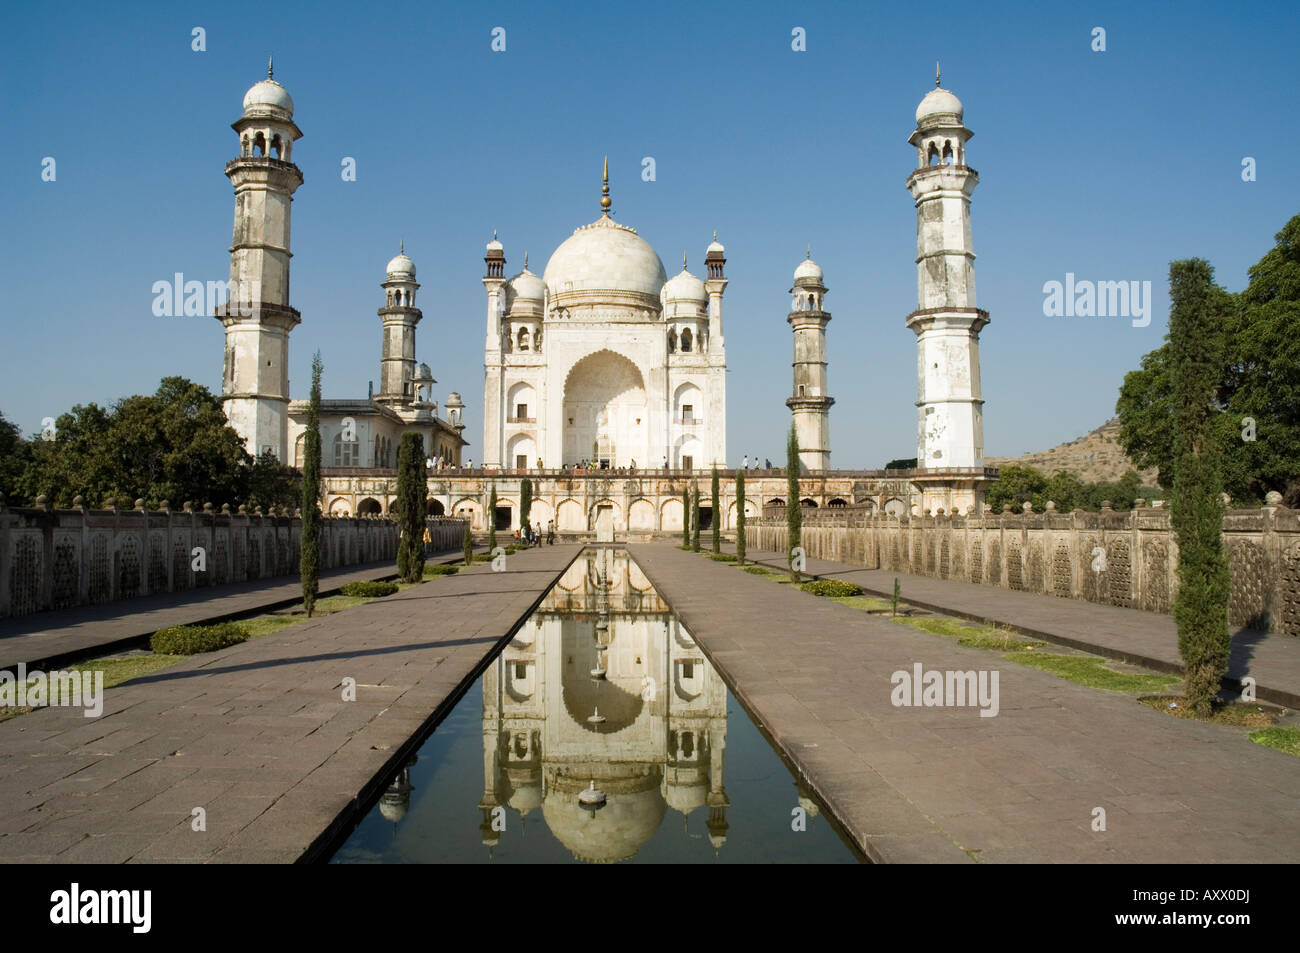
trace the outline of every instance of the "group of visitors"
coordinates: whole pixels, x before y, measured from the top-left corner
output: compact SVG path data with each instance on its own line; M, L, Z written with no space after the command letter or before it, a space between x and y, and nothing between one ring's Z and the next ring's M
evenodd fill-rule
M515 538L525 542L531 547L541 547L543 539L542 525L539 523L534 526L526 525L520 530L515 530ZM555 525L553 520L547 523L547 530L545 534L545 541L547 545L554 545L555 539Z
M757 456L754 457L753 464L751 465L749 456L745 455L743 459L741 469L745 470L758 469L758 460ZM764 459L764 469L772 469L772 465L770 459Z

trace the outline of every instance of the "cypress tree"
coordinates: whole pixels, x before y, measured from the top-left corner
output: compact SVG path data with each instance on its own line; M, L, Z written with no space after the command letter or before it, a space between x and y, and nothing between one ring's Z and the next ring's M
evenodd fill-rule
M799 477L801 470L797 434L793 420L790 427L787 448L787 535L788 565L792 582L798 582L800 577L795 568L793 551L801 545L801 514Z
M721 525L719 502L719 476L716 464L712 468L711 482L712 508L711 528L712 532L712 551L720 554L720 523Z
M305 435L301 503L300 570L304 608L308 617L312 616L318 591L321 544L320 534L321 518L319 507L321 480L320 473L321 457L320 422L322 361L318 350L313 358L311 390Z
M397 481L397 512L401 533L398 554L398 577L409 584L422 580L425 559L423 533L426 523L426 495L425 456L422 435L413 431L402 435L399 447Z
M744 566L746 551L745 528L745 482L744 469L737 470L735 487L737 512L736 523L737 540L736 544L738 565Z
M488 543L489 555L495 550L497 545L495 523L495 515L497 507L497 493L494 480L491 485L491 489L489 503L489 536Z
M698 485L694 485L692 496L691 525L691 547L694 552L700 552L700 491Z
M466 515L462 542L463 550L463 560L465 565L468 566L472 564L473 556L473 540L471 526L472 519Z
M1222 461L1211 431L1217 412L1215 401L1225 346L1223 330L1230 310L1231 297L1214 282L1212 267L1204 259L1189 259L1170 264L1171 303L1169 333L1172 368L1175 452L1171 520L1177 542L1179 587L1173 613L1178 627L1179 651L1184 664L1187 705L1199 717L1208 717L1228 663L1231 638L1228 615L1230 575L1222 537L1223 503Z
M530 514L532 498L532 486L530 478L526 477L521 480L520 493L520 521L521 537L526 539L528 529L530 525Z
M683 543L683 548L689 548L691 543L690 534L691 530L690 513L690 496L688 488L684 488L682 497Z

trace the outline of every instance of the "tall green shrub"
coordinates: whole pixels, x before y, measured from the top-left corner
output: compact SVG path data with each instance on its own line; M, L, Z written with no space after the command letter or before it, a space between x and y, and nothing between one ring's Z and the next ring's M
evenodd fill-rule
M495 523L495 517L498 499L494 480L491 485L491 489L488 509L489 513L489 529L488 548L490 554L495 550L497 545Z
M698 485L694 485L692 495L691 524L691 547L694 552L700 552L700 491Z
M321 519L319 504L321 489L321 449L320 428L322 360L319 351L313 357L310 397L303 447L304 451L301 499L300 572L304 608L308 617L312 616L319 587L319 570L321 551L320 529Z
M711 497L712 517L711 521L712 541L712 550L715 554L720 552L720 530L721 524L719 500L720 495L719 488L719 476L716 464L712 467L711 484Z
M788 437L786 470L787 476L787 560L792 581L798 582L801 574L795 569L794 552L801 544L800 474L801 470L797 433L792 420Z
M473 540L471 526L471 518L469 514L466 514L462 543L464 564L468 566L472 564L473 556Z
M690 494L688 488L684 488L682 498L683 543L683 547L689 548L691 544L691 513Z
M1171 303L1169 334L1175 415L1174 440L1175 449L1171 520L1177 542L1179 587L1174 605L1189 708L1200 717L1208 716L1228 663L1231 637L1228 617L1229 569L1222 538L1223 494L1222 460L1211 430L1218 413L1215 397L1225 349L1224 328L1232 300L1213 280L1213 268L1202 258L1172 262L1170 270Z
M520 521L521 537L526 537L528 528L530 524L530 514L532 499L532 486L530 478L526 477L521 480L520 491Z
M745 472L743 468L736 472L736 483L735 487L736 501L736 530L737 534L736 551L738 564L744 566L746 554L745 523Z
M422 580L425 557L424 530L426 526L426 505L427 487L425 470L426 462L422 435L414 432L403 433L399 446L396 507L401 533L398 552L398 577L409 584Z

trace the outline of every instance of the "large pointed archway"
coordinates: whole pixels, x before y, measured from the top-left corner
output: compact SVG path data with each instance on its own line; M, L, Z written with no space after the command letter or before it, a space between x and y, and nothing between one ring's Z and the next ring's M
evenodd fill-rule
M570 370L565 380L563 406L563 442L564 462L572 464L582 460L595 460L598 465L611 468L631 466L633 461L643 467L648 460L649 416L644 378L635 364L625 356L608 350L600 350L581 359Z

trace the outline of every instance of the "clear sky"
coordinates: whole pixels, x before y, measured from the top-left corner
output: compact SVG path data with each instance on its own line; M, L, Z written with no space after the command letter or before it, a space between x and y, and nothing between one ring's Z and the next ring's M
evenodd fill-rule
M8 145L0 154L4 214L0 410L29 434L74 404L152 391L162 376L180 374L220 391L224 333L215 318L153 316L151 285L178 272L202 281L227 278L234 195L222 167L238 153L233 130L245 90L264 75L269 52L304 133L293 154L307 181L294 198L291 302L304 316L291 338L291 394L306 397L312 351L323 353L325 397L361 396L378 376L383 268L403 238L421 282L417 356L434 369L436 395L463 394L470 458L481 460L484 315L483 246L497 228L514 274L527 250L536 273L573 229L598 217L601 157L608 154L616 220L639 229L674 274L684 249L697 276L714 229L727 248L728 451L733 466L746 454L780 459L789 422L791 274L809 245L826 274L833 465L871 468L915 453L915 339L903 320L916 306L915 209L903 183L914 167L913 114L941 59L944 85L964 100L969 162L982 176L971 207L979 304L993 319L980 336L987 454L1014 455L1070 441L1112 417L1119 383L1167 330L1169 261L1204 256L1233 291L1300 205L1294 163L1297 104L1294 51L1300 20L1296 3L678 3L226 3L6 4L0 22ZM1155 301L1149 327L1121 317L1045 317L1043 285L1071 272L1080 280L1151 280ZM1242 182L1242 159L1256 159L1257 181ZM492 29L506 28L506 51L492 52ZM340 176L343 157L356 159L357 182ZM206 52L191 50L193 27L206 30ZM44 157L56 159L56 181L41 181ZM793 28L806 30L806 52L792 51ZM641 180L645 156L656 159L656 181ZM1105 28L1106 51L1093 52L1093 27Z

